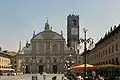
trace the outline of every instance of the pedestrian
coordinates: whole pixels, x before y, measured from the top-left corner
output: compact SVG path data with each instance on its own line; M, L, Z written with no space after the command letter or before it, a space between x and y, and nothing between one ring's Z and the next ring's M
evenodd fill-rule
M80 80L83 78L79 75L78 77L77 75L77 79Z
M51 78L53 79L51 80L56 80L57 78L57 76L55 76Z
M99 76L98 74L95 78L95 80L101 80L100 74Z
M43 74L43 79L46 80L46 76L47 76L45 72Z
M61 79L64 80L64 77L62 75Z

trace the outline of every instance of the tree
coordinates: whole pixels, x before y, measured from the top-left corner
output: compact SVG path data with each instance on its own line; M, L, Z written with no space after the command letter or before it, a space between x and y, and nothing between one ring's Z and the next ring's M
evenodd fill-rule
M69 70L68 70L64 73L65 77L67 77L68 80L77 80L77 78L76 71L75 71L71 69Z

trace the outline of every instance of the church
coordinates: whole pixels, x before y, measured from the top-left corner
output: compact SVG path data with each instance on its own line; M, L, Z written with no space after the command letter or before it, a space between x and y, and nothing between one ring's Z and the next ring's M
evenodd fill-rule
M61 30L61 34L57 33L58 32L53 31L47 20L44 27L44 30L36 34L33 31L33 36L29 43L27 42L25 46L22 50L23 51L19 51L18 57L19 61L19 65L18 67L19 71L23 72L24 73L39 73L43 72L52 73L63 73L64 71L65 64L66 60L68 60L70 56L68 55L71 55L73 62L74 60L74 65L81 63L77 48L76 49L76 44L79 38L79 16L77 15L72 14L67 17L67 35L68 39L66 40L68 41L66 44L65 37L64 39L63 34Z

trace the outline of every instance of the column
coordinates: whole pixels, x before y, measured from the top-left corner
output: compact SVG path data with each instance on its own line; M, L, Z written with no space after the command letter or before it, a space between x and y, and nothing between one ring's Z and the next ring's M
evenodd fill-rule
M36 62L36 42L33 42L32 40L32 72L33 74L37 73L37 72L36 65L37 67Z

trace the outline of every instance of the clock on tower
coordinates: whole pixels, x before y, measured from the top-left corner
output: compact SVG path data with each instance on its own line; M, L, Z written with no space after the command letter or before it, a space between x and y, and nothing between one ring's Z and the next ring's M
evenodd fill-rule
M78 35L78 28L73 28L75 27L71 28L71 35L74 35L72 36L77 35Z

